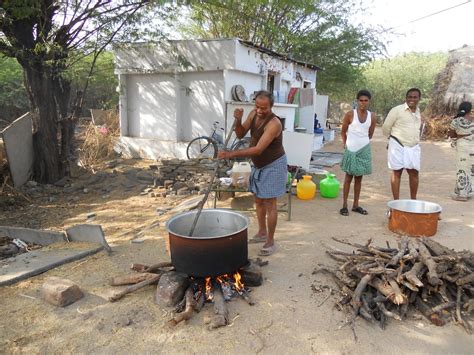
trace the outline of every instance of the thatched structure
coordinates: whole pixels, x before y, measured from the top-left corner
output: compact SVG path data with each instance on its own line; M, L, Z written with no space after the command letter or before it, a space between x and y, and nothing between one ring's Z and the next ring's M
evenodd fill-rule
M460 103L464 101L474 102L474 46L465 46L459 49L451 51L449 57L448 61L444 70L437 75L431 99L426 111L430 117L451 116L455 114Z

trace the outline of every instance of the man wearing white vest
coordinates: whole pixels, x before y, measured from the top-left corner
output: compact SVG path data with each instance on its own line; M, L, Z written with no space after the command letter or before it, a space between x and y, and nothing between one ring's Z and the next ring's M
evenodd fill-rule
M406 169L409 176L410 195L411 199L416 199L419 182L420 158L421 153L419 144L421 124L422 120L419 108L417 106L421 96L421 91L416 88L412 88L407 91L405 103L391 109L383 125L383 132L385 136L389 137L388 150L388 167L392 170L391 183L392 195L395 200L399 199L400 191L400 182L403 169Z

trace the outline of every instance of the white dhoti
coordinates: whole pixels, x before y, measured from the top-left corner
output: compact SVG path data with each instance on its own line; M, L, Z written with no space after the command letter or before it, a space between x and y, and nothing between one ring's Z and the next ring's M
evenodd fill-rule
M394 139L389 137L388 152L388 165L389 169L393 170L410 169L420 170L420 162L421 150L419 144L412 147L407 147L403 146Z

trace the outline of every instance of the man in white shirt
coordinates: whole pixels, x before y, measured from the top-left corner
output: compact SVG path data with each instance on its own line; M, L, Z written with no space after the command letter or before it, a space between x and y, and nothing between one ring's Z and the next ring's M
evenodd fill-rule
M421 91L416 88L412 88L407 91L405 103L391 109L383 125L383 132L385 136L389 137L388 152L388 167L392 170L391 181L391 187L394 200L399 199L400 189L400 182L403 169L406 169L409 176L410 195L411 199L416 199L419 182L420 158L421 153L419 144L421 123L421 115L418 106L421 96Z

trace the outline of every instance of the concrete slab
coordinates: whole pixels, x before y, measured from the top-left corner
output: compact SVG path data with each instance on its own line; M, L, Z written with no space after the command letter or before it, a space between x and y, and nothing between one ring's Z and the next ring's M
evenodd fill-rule
M31 229L18 227L0 226L0 235L4 235L13 238L17 238L23 240L23 241L45 246L55 243L67 241L66 236L64 232L58 232L52 231Z
M334 152L321 152L317 151L319 152L313 152L312 155L312 160L310 165L314 167L332 167L338 164L342 161L343 154L342 153Z
M106 240L102 229L100 225L85 224L81 224L67 229L66 230L67 237L70 242L90 242L100 244L109 252L112 251Z
M33 148L32 117L30 113L27 113L16 120L2 131L0 133L3 139L5 147L5 151L7 158L12 179L15 187L20 187L30 179L32 175L34 153Z
M312 152L313 142L313 134L300 133L296 132L283 131L283 144L287 157L289 165L294 165L299 166L306 170L309 169L310 161Z
M92 243L62 243L47 247L41 249L18 255L13 258L2 260L3 266L0 267L0 286L10 285L20 281L47 271L53 268L70 262L75 261L98 252L105 247Z

